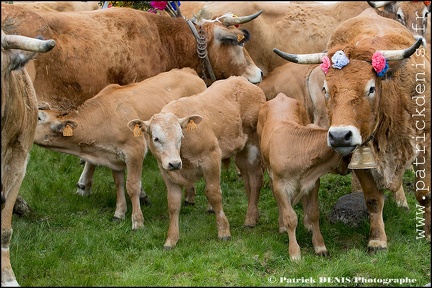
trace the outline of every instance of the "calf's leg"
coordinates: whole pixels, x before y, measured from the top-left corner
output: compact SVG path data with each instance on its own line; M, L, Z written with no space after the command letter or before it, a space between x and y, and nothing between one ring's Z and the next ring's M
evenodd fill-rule
M318 201L318 193L320 184L320 180L318 179L315 184L311 191L303 196L302 200L304 215L304 225L308 230L312 232L312 242L314 247L315 253L321 256L328 256L328 251L325 245L323 237L320 231L319 222L319 217L320 215Z

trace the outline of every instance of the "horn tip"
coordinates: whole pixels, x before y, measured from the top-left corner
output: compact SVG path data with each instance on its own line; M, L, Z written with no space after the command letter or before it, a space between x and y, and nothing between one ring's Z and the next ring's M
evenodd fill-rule
M276 48L273 48L273 52L277 54L279 56L291 62L298 63L298 59L297 55L293 54L286 53Z

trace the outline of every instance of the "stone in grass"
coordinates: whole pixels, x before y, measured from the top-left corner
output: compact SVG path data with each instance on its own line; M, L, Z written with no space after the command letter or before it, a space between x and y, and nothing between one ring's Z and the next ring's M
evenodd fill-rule
M27 216L31 211L31 209L27 202L20 196L18 194L18 196L14 205L13 212L15 214L21 217L22 216Z
M329 219L330 222L333 223L340 221L350 226L354 227L358 227L360 223L361 223L368 218L368 213L364 198L363 192L352 192L352 193L344 195L338 199L338 200L330 214Z

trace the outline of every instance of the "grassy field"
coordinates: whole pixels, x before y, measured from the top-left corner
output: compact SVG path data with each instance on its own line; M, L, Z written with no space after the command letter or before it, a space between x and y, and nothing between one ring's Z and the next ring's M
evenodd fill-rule
M314 255L310 234L303 226L303 213L300 205L295 208L299 216L297 239L301 247L302 261L290 262L288 254L288 235L278 233L277 207L268 185L268 177L262 191L259 205L260 213L259 223L254 229L243 227L247 204L242 182L237 176L233 166L222 172L223 203L225 212L230 222L232 239L224 242L217 239L215 215L206 213L207 202L203 193L203 181L197 184L196 206L183 206L180 215L180 240L175 249L166 252L163 248L168 226L166 191L155 160L149 153L144 162L143 185L152 202L151 206L142 206L146 227L138 231L131 231L131 207L128 195L128 211L125 221L115 222L111 221L115 208L115 188L110 169L97 166L92 196L84 197L75 194L75 185L82 170L79 158L34 146L20 193L31 207L33 213L22 217L14 216L13 223L14 232L11 247L11 260L18 282L23 286L252 286L352 286L358 287L423 286L431 281L431 245L423 239L417 239L416 201L413 192L413 172L406 172L404 183L410 210L399 209L388 194L384 209L384 218L388 240L388 250L371 255L367 253L369 226L368 219L355 229L342 223L330 224L328 215L339 197L350 192L350 176L327 175L322 178L320 192L321 230L331 257L323 258Z

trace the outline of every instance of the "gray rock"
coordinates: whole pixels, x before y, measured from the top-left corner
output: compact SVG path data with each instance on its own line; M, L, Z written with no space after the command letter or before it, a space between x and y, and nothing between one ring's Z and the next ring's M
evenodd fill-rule
M19 195L18 196L14 205L13 212L13 214L15 214L21 217L22 216L27 216L31 211L31 209L27 202Z
M349 226L356 227L362 222L368 218L368 213L364 198L363 192L352 192L352 193L341 196L338 201L335 205L329 216L329 220L332 224L338 221L341 221Z

